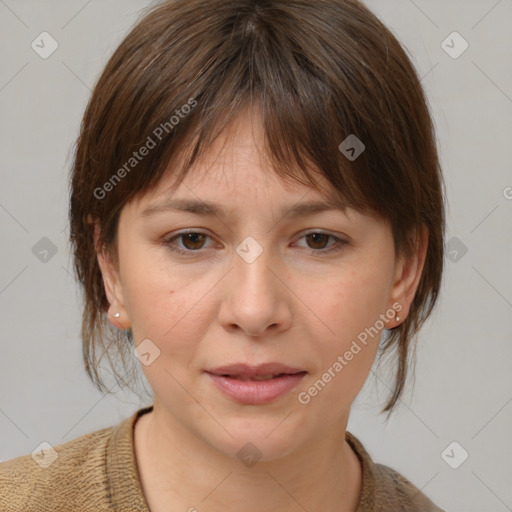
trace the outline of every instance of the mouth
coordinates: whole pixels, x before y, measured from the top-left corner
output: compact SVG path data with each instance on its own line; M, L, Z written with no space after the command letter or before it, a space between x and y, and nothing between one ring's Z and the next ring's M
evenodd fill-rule
M296 375L300 373L306 373L304 372L298 372L296 373L284 373L265 375L259 375L251 377L247 375L237 375L223 374L219 376L236 380L245 381L265 381L277 378L288 375Z
M211 374L239 380L269 380L284 375L295 375L301 373L308 373L304 370L299 368L292 367L276 362L271 362L253 366L243 363L237 363L223 366L208 370L205 371Z
M252 366L244 364L237 364L221 367L206 371L218 389L227 397L239 403L247 405L261 405L271 402L295 389L307 372L298 368L294 368L278 363L268 363L257 366Z

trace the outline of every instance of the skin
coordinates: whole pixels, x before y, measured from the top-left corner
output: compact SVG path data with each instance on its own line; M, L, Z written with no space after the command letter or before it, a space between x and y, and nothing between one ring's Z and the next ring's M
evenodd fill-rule
M406 318L423 269L427 237L419 237L416 254L407 259L396 256L390 223L351 209L326 211L292 219L280 214L285 205L325 199L324 193L298 183L281 181L269 168L262 156L262 126L248 110L219 138L178 188L173 187L174 161L155 189L124 206L119 219L117 262L105 252L97 252L110 305L109 320L120 329L131 328L136 345L148 337L161 353L149 366L140 365L154 393L154 410L140 418L135 427L135 450L143 490L152 512L174 509L220 511L242 506L245 512L317 510L356 511L361 491L361 464L344 438L352 403L367 378L377 353L380 332L305 406L298 401L298 394L313 385L361 333L396 303L401 304L400 321L386 320L385 327L392 328ZM249 406L236 403L220 392L203 370L238 361L256 365L273 360L308 371L299 387L269 404ZM171 196L222 203L228 214L208 217L186 212L166 211L144 217L143 210ZM248 235L254 238L264 251L254 262L248 264L235 250ZM189 252L187 256L176 254L161 242L190 227L208 235L191 240L184 237L176 239L173 245ZM249 440L261 451L262 459L249 469L237 457L237 453ZM325 232L348 241L336 250L324 252L336 243L333 238L310 239L305 232Z

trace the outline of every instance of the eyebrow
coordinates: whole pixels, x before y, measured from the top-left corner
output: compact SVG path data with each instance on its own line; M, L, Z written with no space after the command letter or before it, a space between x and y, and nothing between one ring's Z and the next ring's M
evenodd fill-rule
M180 211L208 217L216 216L220 218L229 216L227 212L219 203L187 199L170 199L159 203L151 205L144 210L141 215L147 217L160 213L170 211ZM281 215L293 218L310 215L326 211L338 210L345 211L349 205L341 200L329 199L329 200L299 203L282 206Z

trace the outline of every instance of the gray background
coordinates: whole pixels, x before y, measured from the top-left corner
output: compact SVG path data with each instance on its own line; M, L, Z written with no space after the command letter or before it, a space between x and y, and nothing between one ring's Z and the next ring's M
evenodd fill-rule
M408 390L388 424L377 412L387 396L391 375L384 367L370 377L354 404L348 430L360 438L374 459L398 470L447 511L473 511L500 512L512 509L512 340L512 194L511 151L512 131L511 0L446 1L436 0L369 0L365 3L387 24L407 48L422 78L435 120L448 194L447 266L440 303L418 341L416 379L409 379ZM80 294L72 275L67 240L68 175L73 145L90 90L110 55L149 1L138 0L70 1L0 0L0 42L2 65L0 70L1 148L0 228L2 233L0 276L0 461L32 452L44 440L55 446L92 431L117 423L145 404L134 394L101 395L88 380L82 365L80 338ZM43 60L30 46L43 30L49 32L59 45L54 54ZM455 30L469 43L468 49L455 59L444 50L441 43ZM44 255L37 243L46 236L58 252ZM453 55L462 49L462 39L447 38ZM460 463L463 448L470 456L455 470L445 462ZM444 452L454 440L458 445Z

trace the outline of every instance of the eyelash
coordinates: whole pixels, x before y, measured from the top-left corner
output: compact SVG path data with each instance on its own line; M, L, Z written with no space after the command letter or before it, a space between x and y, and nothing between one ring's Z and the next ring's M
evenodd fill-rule
M200 253L201 249L195 250L185 250L177 248L172 242L189 234L199 234L211 238L206 233L195 230L186 230L188 231L183 231L167 239L161 240L161 245L178 254L183 255L191 255L195 253ZM309 249L308 253L316 255L321 253L325 254L341 250L346 245L350 242L335 236L331 234L320 231L312 231L304 234L301 238L314 234L318 234L325 235L335 240L335 242L332 246L326 249Z

